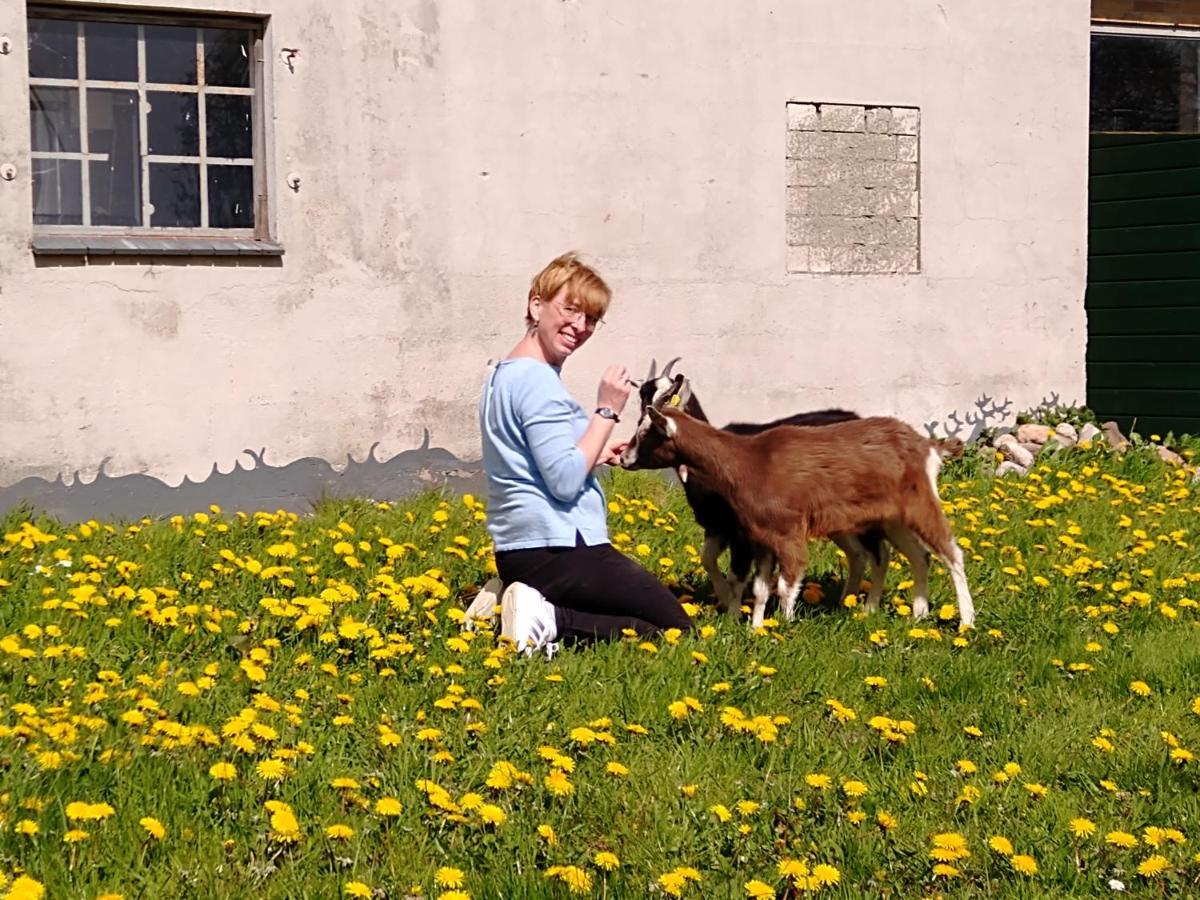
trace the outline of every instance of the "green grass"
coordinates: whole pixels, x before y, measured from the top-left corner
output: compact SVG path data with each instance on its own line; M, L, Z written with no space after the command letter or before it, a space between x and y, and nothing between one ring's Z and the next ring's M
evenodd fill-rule
M1166 468L1142 449L1118 457L1097 449L1054 456L1028 480L993 481L988 460L973 455L943 472L942 493L963 542L979 617L975 631L957 636L954 617L915 624L905 614L907 569L894 563L880 614L819 603L759 632L714 613L697 554L700 538L681 492L654 475L618 472L607 482L613 540L699 605L697 634L569 649L548 662L499 650L489 630L461 640L455 612L487 574L491 551L478 506L432 494L401 504L325 503L311 516L214 514L162 522L66 524L13 514L1 522L0 591L0 872L38 880L50 897L339 897L352 882L381 897L455 895L438 868L459 868L470 897L566 897L571 865L592 896L629 897L676 888L693 897L741 897L755 878L782 896L799 895L776 867L785 859L835 867L840 880L816 891L826 896L1097 896L1117 877L1133 896L1184 896L1200 890L1200 761L1171 760L1171 743L1200 756L1200 560L1191 472ZM844 573L831 544L817 543L809 576L833 599ZM970 855L951 860L956 876L935 875L934 835L960 834ZM1036 861L1037 874L1023 875L987 842L999 835ZM726 708L774 720L775 730L737 731ZM891 742L869 724L876 715L912 724L911 733ZM503 790L486 783L500 761L529 777ZM572 793L556 796L544 779L567 757ZM69 803L108 804L113 813L96 820L68 818ZM934 611L954 600L947 574L934 567ZM239 712L256 707L258 733L237 737ZM255 767L274 758L287 766L284 778L261 778ZM216 781L209 768L225 760L237 767L236 781ZM298 831L266 809L271 799L288 804ZM1105 843L1112 830L1137 836L1131 850ZM593 860L599 851L616 853L620 866L606 873ZM397 817L374 811L383 796L401 802ZM166 826L159 841L138 822L149 815ZM1073 837L1072 819L1093 821L1095 833ZM355 830L347 841L325 837L336 822ZM486 825L482 803L500 808L504 821ZM700 881L666 877L679 867L694 869ZM862 782L866 795L849 798L844 783ZM829 789L810 786L807 775L828 775ZM838 722L829 700L855 712ZM331 787L337 777L354 778L358 788Z

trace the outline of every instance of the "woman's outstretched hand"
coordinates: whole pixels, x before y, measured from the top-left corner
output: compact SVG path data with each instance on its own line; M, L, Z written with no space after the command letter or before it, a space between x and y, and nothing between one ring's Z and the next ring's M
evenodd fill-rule
M602 452L598 463L602 465L619 465L621 455L630 444L630 440L625 439L609 443Z
M628 370L625 366L613 364L606 369L602 377L597 394L597 407L608 407L620 414L626 405L631 389Z

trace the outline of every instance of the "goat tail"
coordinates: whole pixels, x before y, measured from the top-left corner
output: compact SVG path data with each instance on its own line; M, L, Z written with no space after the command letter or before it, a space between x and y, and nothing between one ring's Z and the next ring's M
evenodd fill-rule
M961 439L953 437L948 438L934 440L934 448L943 461L950 459L956 459L961 457L965 450L965 444Z

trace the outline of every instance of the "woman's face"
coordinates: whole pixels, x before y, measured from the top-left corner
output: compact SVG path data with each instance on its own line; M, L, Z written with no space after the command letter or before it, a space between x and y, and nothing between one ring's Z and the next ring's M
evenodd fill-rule
M549 363L553 365L562 365L566 358L586 342L594 332L596 323L587 318L583 310L567 299L567 288L565 284L549 301L543 300L535 301L534 317L536 321L535 335Z

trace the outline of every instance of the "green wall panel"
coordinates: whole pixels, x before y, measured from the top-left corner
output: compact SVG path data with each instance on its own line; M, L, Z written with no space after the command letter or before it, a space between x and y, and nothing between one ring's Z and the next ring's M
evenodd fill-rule
M1200 433L1200 136L1165 134L1095 135L1091 137L1089 181L1088 341L1087 360L1088 404L1104 419L1116 419L1125 429L1135 426L1140 433Z

